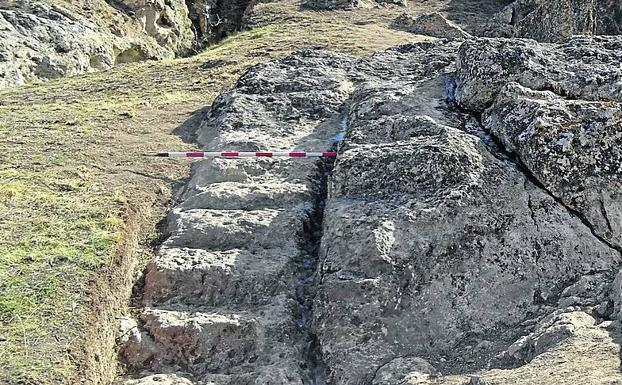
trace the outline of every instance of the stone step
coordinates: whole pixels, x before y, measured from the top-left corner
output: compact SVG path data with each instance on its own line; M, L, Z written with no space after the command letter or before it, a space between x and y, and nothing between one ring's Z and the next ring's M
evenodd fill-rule
M229 182L252 185L289 183L299 185L314 186L320 182L308 178L317 174L317 160L311 159L274 159L270 158L236 159L224 159L216 158L199 161L193 165L192 177L186 185L180 199L186 200L205 191L213 184Z
M294 368L299 367L301 354L300 348L294 344L297 336L296 321L296 302L282 296L275 298L272 304L256 308L252 311L232 311L221 308L198 311L180 308L168 309L146 308L140 316L142 331L130 337L123 350L122 354L133 369L158 371L162 372L181 371L197 376L223 374L227 375L253 372L258 366L275 365Z
M313 206L309 204L304 206L299 206L291 210L264 209L260 210L221 210L199 209L174 209L169 216L168 227L169 237L163 244L169 247L183 247L216 250L225 250L239 248L251 249L262 248L287 248L294 247L302 241L301 236L306 225L309 221Z
M293 290L294 274L292 260L301 254L301 250L294 246L287 248L250 250L238 249L219 251L208 251L197 249L164 247L160 249L155 259L147 268L143 297L144 302L148 307L166 303L174 303L200 306L218 306L233 303L239 305L253 305L266 304L275 295Z
M281 208L292 207L309 202L313 202L313 193L309 183L294 183L281 179L272 178L249 182L224 182L211 184L204 188L197 194L186 199L179 207L187 209L208 209L231 210L252 210L266 208Z

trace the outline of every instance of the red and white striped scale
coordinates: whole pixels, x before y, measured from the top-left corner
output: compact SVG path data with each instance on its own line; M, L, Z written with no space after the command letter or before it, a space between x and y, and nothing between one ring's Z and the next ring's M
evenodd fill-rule
M192 151L188 152L164 152L149 154L145 154L151 156L175 158L237 158L270 157L304 158L334 157L338 156L336 152L303 152L299 151L285 152L234 152L236 151L220 152Z

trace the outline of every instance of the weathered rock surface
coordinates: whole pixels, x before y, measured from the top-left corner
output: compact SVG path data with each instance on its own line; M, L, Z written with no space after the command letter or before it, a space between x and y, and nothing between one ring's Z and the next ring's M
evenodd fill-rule
M176 372L198 384L307 384L316 378L313 360L313 337L309 329L309 310L317 248L318 219L321 211L319 204L323 191L321 166L310 160L281 161L268 159L259 161L214 159L197 163L190 181L180 196L181 202L168 218L168 238L146 271L143 301L147 306L123 351L127 364L138 373L147 370L163 373ZM248 71L233 90L220 97L199 129L199 141L213 148L264 148L275 146L285 149L328 148L333 142L332 124L339 120L339 109L348 96L352 85L345 75L352 59L337 55L320 54L309 51L279 61L258 66ZM149 384L151 376L140 380Z
M19 85L36 78L49 79L91 71L107 69L118 63L141 60L167 58L188 53L195 42L184 1L179 0L166 2L162 1L128 1L124 5L128 12L132 12L133 19L109 7L111 13L115 15L117 24L115 30L96 23L79 13L58 5L51 5L38 1L26 1L16 6L0 9L0 87Z
M456 99L463 107L479 111L489 106L482 118L483 126L498 138L507 150L516 154L530 173L556 197L590 223L596 233L617 247L621 246L620 190L622 159L619 151L622 133L622 110L619 102L622 98L622 71L619 66L622 55L622 39L618 37L596 37L592 38L574 38L563 44L538 44L531 41L487 40L482 39L465 43L461 48L458 64Z
M492 106L486 112L482 120L485 127L502 142L506 149L517 154L526 167L549 191L591 223L596 233L622 249L622 104L615 102L566 100L549 91L532 91L513 82L504 87Z
M422 383L433 385L462 385L473 384L500 385L512 383L530 384L553 384L570 385L579 383L592 385L603 384L616 384L622 381L622 377L619 372L620 334L608 321L596 326L592 317L582 312L571 309L567 312L556 312L539 323L535 332L521 339L502 355L514 354L519 356L519 367L514 369L495 369L483 370L471 376L457 376L437 377ZM533 355L536 350L546 350L527 363L523 360L528 356ZM403 384L422 384L415 381L407 381Z
M195 36L192 31L192 27L191 22L188 16L188 9L184 0L120 0L120 3L126 6L130 11L134 12L134 17L138 20L143 31L146 35L153 38L161 46L171 50L175 55L182 55L188 53L194 45Z
M0 89L23 84L34 79L50 79L87 72L107 69L117 64L152 59L162 59L187 55L197 48L213 42L240 28L243 19L252 3L248 0L221 2L206 0L187 1L183 0L119 0L107 2L96 0L94 5L80 8L70 8L71 3L60 5L41 0L29 0L20 2L8 2L0 5Z
M487 27L484 33L488 36L503 37L523 37L545 42L561 41L573 35L613 35L622 33L622 5L619 1L607 0L584 1L580 0L517 0L499 13Z
M610 101L622 101L622 70L619 65L622 58L622 37L574 37L561 44L538 44L533 41L520 39L478 39L465 42L460 48L457 65L457 77L456 101L463 107L473 111L480 112L490 106L503 86L509 82L515 82L525 87L535 90L551 90L563 97L574 99Z
M471 35L466 32L456 24L446 19L445 17L438 13L432 13L430 14L424 14L417 17L413 17L409 22L408 17L400 16L396 23L399 25L410 24L409 31L418 34L431 36L441 38L450 38L463 40L471 37Z
M560 44L539 44L534 41L493 39L426 42L398 47L364 59L304 49L282 60L253 67L240 78L234 89L220 96L197 131L200 145L214 150L329 149L335 137L345 137L333 170L327 164L304 161L215 159L198 162L168 219L167 238L146 271L143 301L146 308L128 335L124 355L137 374L144 370L160 373L175 373L196 383L236 384L503 384L524 379L526 384L604 383L621 380L618 338L610 321L620 316L622 278L614 279L621 264L620 137L620 39L616 37L582 37Z
M543 190L531 183L515 165L496 156L479 137L466 133L464 128L473 123L468 117L446 105L444 77L453 68L446 63L412 77L392 78L391 83L368 83L354 91L348 117L348 132L330 184L321 249L321 282L314 306L315 324L324 359L330 370L330 384L351 384L374 381L376 368L382 368L398 357L425 357L435 368L444 372L474 368L522 333L526 319L542 317L565 301L567 283L578 277L604 273L610 285L621 255L593 236L591 229ZM583 295L572 300L584 306L596 306L608 301L606 287L591 287ZM401 58L415 68L430 63L431 56L418 52ZM438 53L438 44L427 44L428 51Z

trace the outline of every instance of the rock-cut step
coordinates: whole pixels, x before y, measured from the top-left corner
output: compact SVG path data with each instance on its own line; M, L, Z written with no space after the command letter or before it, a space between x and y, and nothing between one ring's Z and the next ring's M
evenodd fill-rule
M313 201L313 194L308 184L300 183L294 183L275 177L257 180L251 183L233 182L227 182L213 183L199 189L199 193L188 198L178 207L186 209L208 209L231 210L253 210L267 208L281 208L294 207L306 201Z
M186 209L178 208L173 210L169 217L168 226L169 237L163 244L169 247L182 247L213 250L225 250L239 248L253 249L258 248L272 248L287 247L301 243L301 231L309 221L314 207L310 204L301 205L291 210L266 209L256 210L232 210Z
M202 379L224 377L242 378L247 377L264 367L277 366L284 369L275 380L274 384L301 383L300 364L300 349L295 342L297 332L295 319L296 309L296 302L282 296L275 298L273 304L255 308L251 311L231 311L222 308L200 311L146 308L141 315L142 331L136 329L130 336L125 348L122 353L128 364L134 369L166 373L173 372L188 373L189 377ZM275 376L280 371L274 371Z
M288 248L250 250L242 249L235 249L220 251L209 251L198 249L164 247L160 249L155 259L147 268L143 293L143 301L148 306L155 306L165 304L181 304L199 306L217 306L229 304L244 305L255 305L266 304L273 296L290 291L295 274L295 266L291 263L302 251L296 247L292 246Z

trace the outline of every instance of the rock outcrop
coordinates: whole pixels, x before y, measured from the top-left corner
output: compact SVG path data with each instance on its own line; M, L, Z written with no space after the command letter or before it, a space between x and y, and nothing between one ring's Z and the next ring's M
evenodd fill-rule
M462 40L468 39L472 36L466 32L456 24L448 20L439 13L423 14L415 17L405 13L397 18L393 24L396 27L407 30L412 33L441 38L450 38Z
M225 384L257 383L294 384L307 383L348 384L499 383L554 364L580 346L597 347L598 358L584 349L575 366L562 366L568 379L585 372L601 359L607 369L594 378L622 379L617 371L619 347L601 322L619 317L621 278L613 282L622 262L620 247L620 160L619 38L577 38L565 44L538 44L533 41L487 40L425 42L399 47L362 59L318 51L302 51L279 61L262 64L245 73L233 90L218 98L197 133L200 145L214 150L329 149L333 137L344 138L334 169L322 162L208 160L199 162L168 220L168 236L146 273L143 300L145 309L123 352L133 370L179 374L166 381ZM442 375L480 371L471 377ZM486 371L489 366L507 368Z
M560 307L575 305L600 311L600 318L611 314L609 289L621 259L620 253L593 234L594 230L542 188L499 152L479 130L476 117L454 110L445 100L451 100L451 82L444 82L453 71L452 64L438 59L454 57L451 44L413 45L411 53L402 47L400 59L417 69L435 62L435 68L405 76L400 66L381 66L396 69L386 84L373 79L353 93L348 118L348 131L330 183L321 249L320 283L314 306L315 323L323 357L330 371L330 384L372 383L403 357L423 359L441 373L466 372L481 367L530 327L526 326ZM401 367L392 383L433 375L432 370L407 370ZM383 62L393 54L389 51L370 60ZM491 82L505 79L504 72L491 77ZM603 284L589 285L575 280L579 278Z
M228 384L308 384L319 376L315 359L315 340L310 331L310 303L314 293L313 280L325 179L321 171L324 166L307 160L282 162L278 160L246 161L215 159L197 163L191 180L182 193L181 202L168 219L168 236L146 273L143 299L146 306L134 335L126 343L123 355L133 369L160 372L161 377L172 383L183 381L164 375L171 371L180 371L179 376L197 383ZM234 90L219 97L198 132L200 144L213 148L231 148L251 150L279 147L285 149L330 147L333 142L333 127L338 121L339 109L351 90L351 84L342 68L351 62L342 56L306 52L280 61L255 67L242 77ZM137 380L128 380L128 384L149 384L153 376Z
M73 8L40 0L30 0L21 2L9 2L0 6L0 89L24 84L35 79L50 79L93 71L108 69L117 64L151 59L155 60L187 55L197 49L220 39L241 26L245 15L252 4L250 0L223 2L208 0L134 0L96 1L93 7Z
M619 1L611 0L597 0L593 1L573 0L517 0L495 16L493 20L487 27L484 34L488 36L501 37L520 37L531 38L543 42L552 42L561 41L573 35L613 35L622 33L622 5Z
M0 87L8 87L23 84L34 79L50 79L92 71L108 69L116 64L140 60L170 58L188 53L194 44L194 37L183 0L169 1L128 1L122 5L125 12L131 13L132 17L108 7L115 20L109 20L114 27L109 28L95 22L76 11L38 1L26 1L14 6L0 9Z
M595 232L616 247L622 248L622 198L620 194L622 181L622 156L620 152L622 141L622 71L619 66L622 55L622 39L617 37L580 37L558 45L540 45L528 40L478 40L465 43L461 48L458 63L456 99L465 108L481 111L488 106L483 115L482 123L510 152L515 153L532 175L553 195L591 224Z

